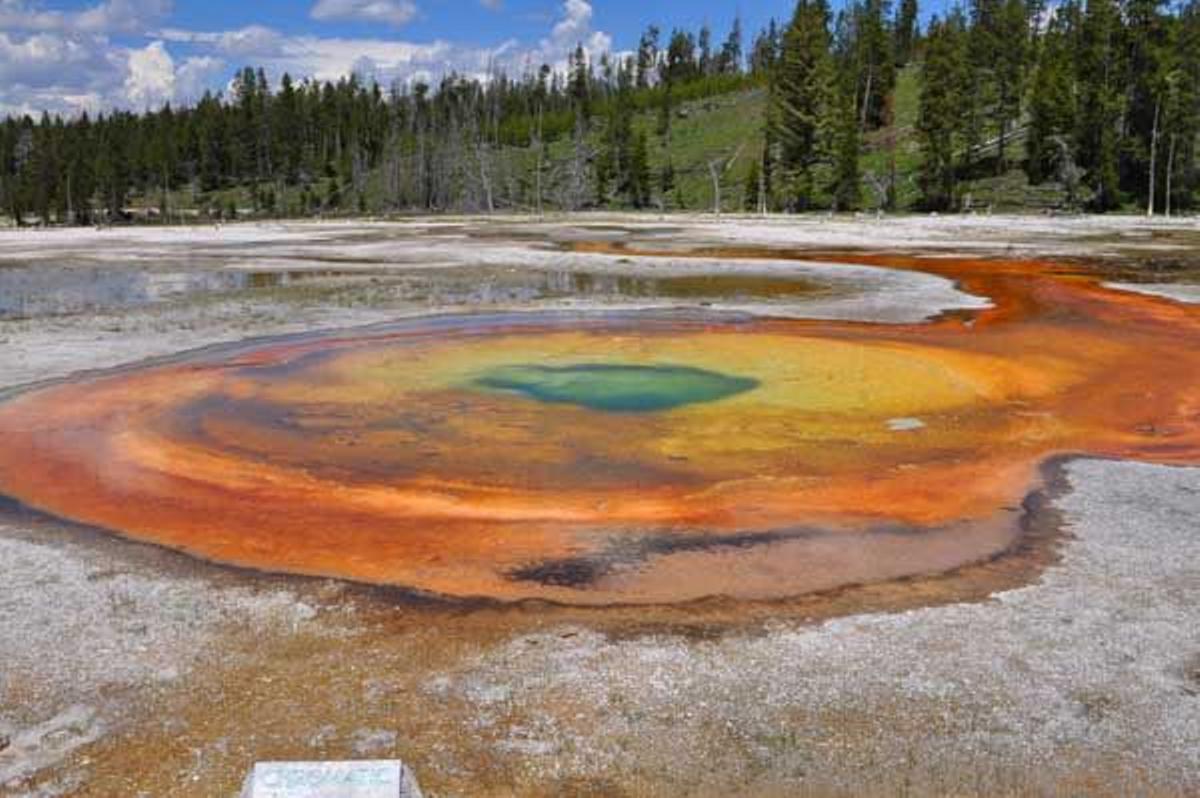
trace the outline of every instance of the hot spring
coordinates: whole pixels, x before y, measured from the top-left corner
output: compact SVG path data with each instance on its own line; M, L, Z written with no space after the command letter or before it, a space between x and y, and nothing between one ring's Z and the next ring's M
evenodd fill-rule
M223 563L264 570L342 578L452 598L537 599L579 604L676 603L712 596L770 599L951 569L1005 552L1020 536L1020 502L1038 483L1039 466L1053 456L1086 455L1200 463L1200 314L1168 301L1107 290L1086 275L1040 263L878 259L884 265L936 272L995 302L992 309L910 325L782 320L704 312L542 313L450 316L231 345L28 390L0 405L0 492L47 513Z

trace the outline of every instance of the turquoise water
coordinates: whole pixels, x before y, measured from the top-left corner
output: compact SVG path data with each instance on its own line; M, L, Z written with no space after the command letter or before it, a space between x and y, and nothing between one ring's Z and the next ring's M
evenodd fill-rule
M484 389L516 392L542 402L576 405L598 411L629 413L663 411L689 405L720 400L757 388L759 381L686 366L666 365L576 364L564 366L515 365L493 369L473 382Z

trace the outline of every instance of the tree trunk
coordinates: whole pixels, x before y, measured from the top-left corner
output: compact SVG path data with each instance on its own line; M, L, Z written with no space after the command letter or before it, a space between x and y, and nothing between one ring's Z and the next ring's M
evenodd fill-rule
M889 134L888 142L889 146L889 172L887 194L885 205L886 210L890 212L895 211L897 203L897 170L896 147L896 134L893 132ZM894 118L891 123L894 125Z
M536 193L536 208L539 219L544 216L543 205L543 127L544 112L542 107L539 103L538 114L538 121L536 147L537 156L536 161L535 189Z
M713 184L714 200L714 215L721 216L721 194L720 179L721 173L719 167L719 161L710 161L708 165Z
M710 161L708 165L713 182L714 192L714 214L719 217L722 211L721 200L721 177L731 169L740 156L745 146L744 142L727 161L722 162L722 158Z
M1150 148L1149 194L1147 208L1147 217L1153 217L1155 204L1157 160L1157 145L1160 110L1160 102L1156 101Z
M490 214L494 212L494 203L491 177L489 169L490 159L487 149L487 145L481 141L477 147L477 160L480 174L481 186L483 190L486 210Z
M1165 209L1165 214L1167 218L1171 217L1172 209L1171 205L1172 201L1172 186L1177 137L1173 133L1170 138L1166 176Z
M999 128L998 142L997 175L1002 176L1006 169L1006 143L1008 120L1002 117Z
M760 168L758 186L758 201L759 211L762 216L766 217L768 213L766 186L766 169L765 162L763 168Z
M862 110L860 122L860 129L865 132L869 115L871 95L873 84L874 65L872 64L868 69L866 85L863 100Z

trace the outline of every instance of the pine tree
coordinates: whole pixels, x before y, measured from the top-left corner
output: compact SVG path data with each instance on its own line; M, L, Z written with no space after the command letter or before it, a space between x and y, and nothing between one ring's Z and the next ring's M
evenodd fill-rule
M918 0L901 0L894 26L894 43L895 63L898 68L906 65L913 59L920 34L919 27L919 13Z
M760 192L762 180L762 173L760 159L756 158L752 160L743 185L743 197L742 210L752 212L759 210Z
M799 0L791 23L783 34L779 59L772 85L772 115L770 121L774 138L779 146L779 165L784 181L782 188L784 205L791 210L803 210L815 205L816 185L815 168L827 155L826 127L829 123L832 94L832 67L830 61L829 9L824 0Z
M646 29L640 40L637 55L637 65L636 84L638 88L647 88L658 68L658 52L660 32L658 27L651 25Z
M860 115L860 124L864 130L879 128L884 124L888 105L888 98L895 86L895 60L887 20L887 0L864 0L852 5L854 49L857 62L857 105Z
M755 75L768 75L775 70L779 57L779 53L781 45L779 28L776 21L773 17L766 28L755 38L750 58L750 72Z
M996 47L993 77L995 85L995 106L994 115L997 132L997 172L1001 174L1008 169L1007 154L1008 139L1012 127L1021 117L1027 74L1027 57L1029 38L1026 0L1004 0L996 24Z
M1183 210L1195 207L1195 192L1200 186L1200 173L1197 169L1196 149L1200 128L1200 0L1191 0L1180 12L1174 42L1174 68L1170 78L1171 90L1166 134L1168 138L1168 162L1164 194L1167 210Z
M834 98L829 111L834 114L832 137L833 173L830 186L834 209L841 211L855 210L860 206L861 192L859 164L861 146L862 104L870 101L869 93L865 91L860 97L860 84L864 71L871 72L870 57L864 50L868 42L862 36L864 28L859 24L863 18L861 6L839 14L834 41L835 77Z
M989 136L989 124L999 106L999 83L996 72L1001 57L1000 52L1003 47L1000 18L1004 0L970 0L970 24L966 28L966 49L965 78L969 86L963 97L965 104L963 168L968 171L974 170L976 160Z
M966 144L966 114L967 94L970 89L966 61L967 57L966 26L961 13L955 11L944 20L932 19L925 41L925 62L918 123L923 158L920 177L924 206L930 209L943 210L953 208L957 201L957 151Z
M853 93L847 90L839 93L835 134L834 173L832 191L834 208L839 211L849 211L859 209L861 200L861 176L859 166L861 147L859 118L853 99Z
M592 98L590 74L587 55L582 45L577 45L571 60L571 96L575 104L576 113L585 125L592 115Z
M1070 2L1059 9L1042 38L1036 67L1033 76L1029 102L1030 121L1026 145L1027 154L1026 173L1031 183L1039 184L1056 176L1060 160L1064 157L1063 148L1067 146L1076 127L1076 103L1071 42L1078 15L1078 6Z
M715 73L717 63L713 53L711 28L705 24L700 31L697 40L698 62L698 73L703 76L710 76Z
M1082 19L1080 35L1074 60L1076 65L1076 81L1080 88L1079 108L1074 139L1079 163L1086 173L1087 182L1093 193L1092 207L1099 211L1115 209L1121 202L1119 183L1119 133L1124 110L1124 99L1121 89L1122 70L1120 40L1120 15L1114 0L1089 0Z
M300 138L296 134L299 118L298 99L291 76L285 73L282 78L279 94L273 106L273 118L271 126L273 135L273 150L279 154L278 160L282 168L284 181L289 185L294 185L298 182L301 160Z
M740 17L735 17L730 32L721 49L718 59L718 71L722 74L737 74L742 70L743 50L743 40L742 25Z
M662 66L664 81L678 85L686 82L697 76L699 72L696 50L696 42L691 33L677 28L672 33L665 62Z
M660 198L664 208L670 200L676 188L675 171L670 155L668 154L667 159L660 172L659 180Z
M1166 96L1173 52L1168 42L1168 24L1161 10L1165 0L1125 0L1117 25L1124 23L1121 37L1124 41L1124 91L1125 97L1123 131L1127 140L1121 150L1121 182L1123 187L1148 198L1147 206L1153 211L1159 191L1156 182L1161 164L1158 157L1163 121L1163 103Z
M651 188L652 183L647 135L644 130L637 132L633 139L629 158L627 199L636 208L645 208L650 204Z

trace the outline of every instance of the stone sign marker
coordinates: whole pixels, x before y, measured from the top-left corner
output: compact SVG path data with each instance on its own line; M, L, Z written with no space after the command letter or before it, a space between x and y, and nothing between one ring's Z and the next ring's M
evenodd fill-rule
M372 761L319 762L265 762L257 763L245 782L240 798L423 798L415 777L400 760L377 760Z

